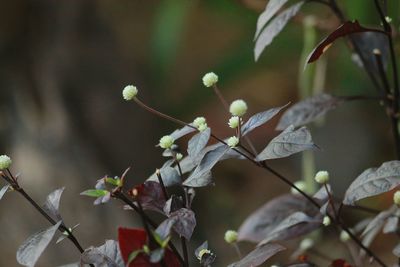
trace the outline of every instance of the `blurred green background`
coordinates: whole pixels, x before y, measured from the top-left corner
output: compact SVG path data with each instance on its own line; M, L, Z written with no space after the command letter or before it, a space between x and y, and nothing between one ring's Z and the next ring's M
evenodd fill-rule
M135 84L140 90L140 98L151 106L186 121L201 115L206 117L215 134L225 137L232 134L226 124L228 117L212 91L202 86L201 77L211 70L220 76L219 88L229 101L239 98L246 99L250 114L298 100L298 83L300 58L303 48L303 33L302 18L313 13L320 22L316 40L320 40L339 23L325 6L308 3L265 51L258 62L253 61L253 40L257 18L266 5L266 1L256 0L159 0L82 1L16 0L0 2L0 154L9 154L14 161L12 170L21 175L21 183L38 202L43 202L48 192L66 185L60 208L68 225L80 224L76 234L85 247L102 244L105 239L116 239L117 226L140 226L139 218L121 209L122 205L116 201L107 205L92 207L92 199L79 196L80 192L94 185L95 181L105 175L119 175L129 166L133 166L128 178L132 185L145 180L163 161L160 149L154 147L161 135L172 132L177 126L147 113L134 104L123 101L121 91L126 84ZM394 158L389 122L379 104L373 101L347 103L327 116L323 127L312 129L314 140L323 149L315 154L317 168L330 171L335 192L340 196L352 180L365 169ZM217 254L217 266L225 266L236 259L235 251L224 243L223 236L226 229L236 229L251 212L273 197L290 191L284 184L248 163L233 160L220 164L214 172L216 187L198 189L194 205L198 224L190 250L190 255L206 239ZM15 253L19 245L32 233L46 227L48 223L17 194L9 193L0 203L1 248L0 266L16 266ZM375 93L365 73L350 60L351 53L343 41L338 41L324 57L327 64L326 86L320 89L339 95L371 95ZM358 19L363 25L376 25L378 20L372 0L340 1L350 19ZM69 241L53 246L43 254L38 266L55 266L72 262L79 257ZM270 164L295 181L301 178L300 155L275 161ZM276 119L251 135L258 149L262 148L275 134ZM390 1L394 24L399 25L399 1ZM391 260L389 241L379 247ZM390 201L380 200L373 205L381 208L387 206Z

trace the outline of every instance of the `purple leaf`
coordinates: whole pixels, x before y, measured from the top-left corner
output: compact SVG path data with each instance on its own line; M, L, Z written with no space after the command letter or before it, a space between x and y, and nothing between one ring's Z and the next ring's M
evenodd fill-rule
M400 161L395 161L384 162L379 168L371 168L364 171L361 175L356 178L347 190L343 202L346 205L353 205L357 201L369 197L378 195L389 191L397 187L400 183Z
M176 140L186 135L195 131L196 131L196 129L192 127L190 127L186 125L182 128L176 130L172 133L169 135L175 140Z
M301 126L309 123L320 117L330 110L335 109L339 105L345 101L340 98L332 96L328 94L323 93L318 95L308 98L297 103L292 106L285 111L280 120L276 128L278 130L283 130L292 125L295 127Z
M321 226L322 220L322 216L318 214L316 217L311 217L302 212L297 211L287 217L282 221L270 232L269 232L267 237L261 241L259 245L263 245L272 241L286 240L301 236L310 232L316 229Z
M191 138L188 143L188 147L187 151L189 156L193 159L196 159L201 151L204 149L208 142L210 137L211 132L210 128L207 128L207 129L203 131L198 133Z
M271 141L267 146L256 158L257 161L260 161L272 159L283 158L302 151L316 148L317 146L313 143L312 138L310 133L306 127L302 127L296 130L295 130L293 124L287 128L280 134L273 139Z
M270 258L275 255L279 252L285 250L286 248L278 244L266 244L262 246L259 246L239 261L231 264L227 267L250 267L248 266L254 267L259 266L269 259Z
M81 258L81 264L95 264L96 266L113 267L125 266L125 265L120 252L118 242L111 240L106 240L105 244L99 247L91 247L87 249L82 253Z
M180 209L171 213L167 219L163 221L160 225L155 231L164 239L170 234L172 228L180 235L185 237L189 241L196 225L196 221L194 212L190 210L185 208Z
M16 257L18 262L22 265L30 267L34 266L39 258L50 242L61 223L61 221L56 224L50 227L31 236L18 248Z
M137 198L140 202L144 210L151 210L163 213L163 209L165 205L166 201L164 198L163 191L160 184L157 182L151 181L147 181L135 187L134 189L136 189L138 193Z
M10 187L10 185L8 184L4 186L3 186L1 190L0 191L0 200L1 200Z
M311 217L314 217L319 214L319 210L308 202L303 196L290 194L286 194L273 199L269 201L250 215L241 225L238 232L238 237L239 241L249 241L257 243L268 237L268 236L282 221L295 212L300 211ZM317 200L318 202L322 201Z
M256 128L264 124L274 117L275 116L284 108L288 106L288 104L284 105L285 106L270 109L266 111L258 113L254 115L243 125L241 129L242 133L243 136L247 134Z
M169 166L164 166L166 167L163 167L159 170L164 184L164 186L168 187L179 184L181 183L181 179L179 173L177 172L179 171L174 168ZM155 172L151 177L146 180L148 181L157 182L158 184L158 178Z
M59 211L59 205L61 196L65 188L66 187L64 187L54 191L47 196L45 204L44 203L43 208L46 212L52 216L52 218L58 221L62 220L62 218Z
M257 21L257 27L254 39L256 39L259 35L261 31L268 22L282 7L288 0L270 0L267 5L263 13L260 14Z
M297 14L304 2L300 2L290 7L281 13L270 22L262 31L259 35L256 41L254 52L255 60L257 61L259 57L265 48L265 47L269 45L276 36L280 33L291 18Z
M210 172L213 167L218 163L224 155L230 148L225 145L221 145L205 154L200 163L188 178L184 181L183 185L191 187L200 187L209 185L212 181L211 180L211 176Z

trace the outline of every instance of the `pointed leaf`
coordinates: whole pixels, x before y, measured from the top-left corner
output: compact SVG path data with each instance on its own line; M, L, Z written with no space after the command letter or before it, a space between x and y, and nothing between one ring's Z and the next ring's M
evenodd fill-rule
M288 106L288 104L284 105L285 106L270 109L266 111L258 113L254 115L243 125L241 129L242 133L243 136L247 134L256 128L264 124L274 117L275 116L284 108Z
M210 172L211 170L218 162L230 148L226 145L222 145L206 153L200 163L188 178L184 181L183 185L193 187L200 187L204 186L209 185L211 181L211 177Z
M376 32L385 34L386 33L380 30L365 28L360 25L358 21L350 22L352 21L348 21L346 22L340 26L320 43L310 54L307 60L307 63L311 63L319 59L321 55L327 51L327 50L332 44L338 38L346 36L350 34L364 32Z
M261 161L270 159L283 158L302 151L316 148L316 145L313 143L311 135L306 127L302 127L296 130L295 130L293 124L287 128L280 134L272 140L267 146L256 158L257 161Z
M111 240L106 240L105 244L99 247L91 247L87 249L82 253L81 258L81 264L95 264L96 266L107 267L114 267L125 266L120 252L119 246L117 241Z
M61 221L56 224L52 226L45 230L39 232L29 237L19 248L16 255L18 263L22 265L31 267L35 265L37 261L52 239L55 233L58 229L61 224Z
M275 198L271 200L255 211L243 222L238 231L238 240L241 241L259 242L268 237L269 233L274 229L286 218L297 211L301 211L311 217L315 217L319 212L319 210L310 204L303 196L290 194L286 194ZM320 204L326 200L321 200L316 199Z
M260 15L258 18L257 23L257 27L254 39L256 39L259 35L261 31L268 22L282 7L288 0L270 0L267 5L264 11Z
M175 141L180 138L186 135L195 131L196 131L196 129L188 126L187 125L182 128L176 130L172 133L170 135Z
M138 194L137 196L138 202L139 200L141 204L144 210L151 210L163 213L163 209L165 205L166 201L164 197L163 192L161 185L157 182L151 181L147 181L135 187L134 189L136 189Z
M286 218L278 225L271 231L265 239L261 241L259 245L263 245L272 241L286 240L301 236L310 232L316 229L321 226L322 220L322 216L318 215L314 218L309 216L302 212L298 211L290 215Z
M101 197L107 195L107 193L110 193L106 190L96 189L90 189L80 193L80 195L82 195L92 197Z
M159 234L164 240L170 233L172 228L180 235L185 237L189 241L196 225L196 221L194 212L186 208L182 208L170 214L169 218L168 218L162 223L160 225L156 230L157 234Z
M395 160L383 163L379 168L371 168L364 171L361 175L357 177L346 191L343 203L346 205L353 205L357 201L369 197L381 194L389 191L397 187L400 183L400 161Z
M329 111L336 108L339 105L344 102L343 99L329 95L329 94L322 93L318 95L308 98L297 103L285 111L280 120L276 129L279 130L283 130L292 125L295 127L302 126L311 122L315 120L323 115Z
M285 250L286 248L278 244L266 244L262 246L258 246L255 250L252 251L242 259L239 261L231 264L227 267L250 267L248 266L254 267L259 266L265 262L270 258L275 255L279 252Z
M10 185L8 184L4 186L3 186L1 190L0 191L0 200L1 200L10 187Z
M59 211L59 205L61 196L65 188L66 187L63 187L54 191L48 195L45 203L43 206L44 210L49 214L53 217L52 218L58 221L62 220L62 218Z
M164 166L166 167L163 167L159 170L164 184L164 186L168 187L179 184L181 183L181 179L179 173L177 172L179 171L174 168L169 166ZM156 174L154 173L151 177L146 180L149 181L158 182L158 178Z
M207 129L203 131L198 133L191 138L188 143L188 147L187 151L189 156L193 159L195 159L204 148L207 144L209 140L211 132L210 128L207 128Z
M257 38L254 50L255 60L257 61L262 52L283 29L290 19L297 14L304 2L300 2L290 7L281 13L270 22L262 31Z

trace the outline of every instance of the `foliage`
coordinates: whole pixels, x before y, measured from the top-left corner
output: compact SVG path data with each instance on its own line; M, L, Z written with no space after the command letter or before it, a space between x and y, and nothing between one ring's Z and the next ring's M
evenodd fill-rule
M358 205L361 200L377 195L388 194L400 185L400 163L398 159L385 162L378 168L368 168L355 179L348 188L343 198L335 195L329 184L328 173L324 172L326 179L316 181L322 186L314 195L298 186L285 176L270 166L270 160L285 158L304 151L319 148L312 140L311 132L305 125L310 124L346 102L371 98L382 101L391 122L397 155L400 156L400 137L398 127L400 92L393 38L393 30L381 1L374 0L383 29L362 27L358 21L347 21L335 0L298 1L286 8L288 0L270 0L257 21L254 54L256 61L265 49L287 24L308 3L321 3L329 7L342 23L311 51L306 64L317 61L326 54L327 49L340 38L346 38L350 41L359 64L366 71L379 94L375 97L361 96L335 96L325 93L317 94L292 105L270 108L247 117L247 104L240 99L241 112L232 112L217 86L218 77L213 73L213 80L204 84L214 91L224 107L238 117L238 126L233 127L234 135L230 137L218 137L203 119L187 123L149 107L140 100L137 88L131 85L124 89L123 97L152 113L179 125L170 135L165 135L159 145L166 160L162 167L140 184L127 188L126 183L129 168L119 177L106 176L98 180L93 188L83 191L80 195L95 198L94 205L105 204L113 200L123 203L126 209L132 209L142 221L143 229L118 227L118 240L107 240L102 246L83 248L73 233L74 227L68 228L60 213L60 201L64 188L58 189L49 194L43 206L38 205L21 186L17 177L12 174L8 163L0 173L6 184L0 191L0 200L7 192L18 192L39 212L47 219L51 226L29 237L17 250L17 262L25 266L34 266L43 252L59 230L61 234L56 243L68 238L80 252L79 261L69 266L162 266L166 267L183 266L188 267L196 257L200 266L213 266L217 254L211 250L206 240L193 253L189 253L192 244L191 237L196 228L196 211L191 207L198 189L214 185L213 169L221 162L228 159L247 161L255 166L272 174L293 189L292 193L276 197L249 215L238 229L238 238L228 243L236 249L240 259L229 265L233 267L260 266L277 254L289 248L284 241L295 239L329 226L341 232L340 237L343 242L351 241L360 251L353 254L354 259L329 259L329 266L347 266L365 264L365 255L381 266L388 265L369 247L379 233L396 235L399 231L399 207L395 204L382 212ZM280 131L259 153L252 143L249 133L264 125L271 127L271 120L285 109L276 128ZM364 209L377 215L358 223L352 228L344 221L342 211L348 208ZM299 256L280 263L290 266L315 266L313 259L306 254L312 245L305 247L302 242L294 255L300 252ZM254 248L242 257L238 242L245 241L256 243ZM149 211L157 212L163 220L153 220ZM394 256L399 257L399 245L392 249ZM234 136L239 143L232 145L228 140ZM186 147L187 155L182 158L181 147ZM176 247L177 239L181 245L181 252ZM386 69L390 63L392 69L391 73ZM392 86L389 82L390 73L393 79Z

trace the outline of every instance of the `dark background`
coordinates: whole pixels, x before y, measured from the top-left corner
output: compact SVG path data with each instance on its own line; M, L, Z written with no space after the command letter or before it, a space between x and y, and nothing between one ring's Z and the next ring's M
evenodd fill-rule
M121 1L91 0L81 1L15 0L0 2L0 154L9 154L13 160L12 172L20 174L21 185L41 204L47 194L58 187L66 187L61 203L61 210L68 226L81 223L75 233L85 247L102 244L105 239L116 239L117 226L140 226L140 221L116 201L103 206L92 207L92 199L78 195L84 190L93 186L96 180L105 175L120 175L129 166L133 167L127 178L132 185L141 182L164 162L159 148L154 147L162 135L172 132L176 126L144 111L134 104L124 102L121 95L122 88L129 83L138 86L140 98L151 106L188 122L201 115L206 117L215 134L225 137L232 134L226 125L227 117L211 90L202 85L201 78L205 72L214 71L220 76L220 89L229 101L242 97L249 103L249 114L298 100L299 59L303 47L301 16L314 13L328 29L339 24L324 6L307 5L263 54L257 63L253 58L253 37L258 14L264 9L266 1L248 0L237 1L219 0L200 1L174 0ZM327 116L324 127L312 129L314 140L323 149L315 153L317 168L330 171L335 192L341 195L350 182L365 169L394 158L389 122L378 103L367 101L346 104ZM190 253L207 238L218 256L217 267L236 260L235 251L223 243L223 233L228 229L237 229L248 214L273 197L290 189L268 174L253 168L250 163L233 161L221 163L214 172L216 186L198 190L194 206L197 211L197 225ZM0 266L16 266L15 253L19 245L32 233L48 226L47 222L17 194L9 192L0 203ZM365 73L351 62L350 53L343 41L339 41L327 54L327 74L326 91L340 95L375 94ZM52 246L42 255L38 266L57 266L78 260L78 253L69 241ZM358 0L345 5L348 16L368 25L378 21L372 1ZM301 168L299 155L270 163L294 181L300 179ZM260 150L275 134L276 119L251 136ZM393 260L389 241L378 247ZM392 7L394 22L398 22L399 7L396 2ZM379 207L387 206L390 200L380 199L373 204ZM328 31L318 31L318 39L323 38Z

